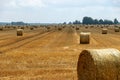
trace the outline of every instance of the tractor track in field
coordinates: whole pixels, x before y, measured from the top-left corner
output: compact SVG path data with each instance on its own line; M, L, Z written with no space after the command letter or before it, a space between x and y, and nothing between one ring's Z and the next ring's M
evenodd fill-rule
M30 44L23 46L27 48L32 48L30 47L35 48L37 48L35 47L40 48L40 50L44 51L49 50L53 50L57 48L62 47L70 46L76 44L77 44L74 38L75 33L74 35L75 31L71 29L62 29L61 31L57 31L54 33L50 34L45 37L43 37L43 38L39 40L35 40L30 43ZM38 44L39 45L34 45L34 44Z
M1 37L0 40L4 40L14 38L12 37L16 36L16 34L15 36L16 32L12 33L5 34L0 36ZM31 33L35 32L34 34L42 31L41 29L39 30L28 31L24 31L24 34L27 34L33 32ZM37 31L38 32L36 32L36 31Z
M29 36L28 37L22 38L21 39L15 41L16 41L2 46L0 46L1 49L3 48L4 50L1 50L0 53L4 53L8 51L13 50L13 49L16 49L21 47L33 41L45 37L45 35L47 35L54 32L54 31L51 31L51 32L42 32L42 33L39 33L35 35ZM17 46L14 46L14 45L17 45ZM18 44L18 43L20 43ZM22 43L22 44L21 44ZM11 46L12 46L12 47ZM7 48L6 48L7 47ZM4 48L5 48L5 49Z
M28 48L36 48L36 47L41 49L44 50L42 49L47 49L48 47L48 49L52 47L51 45L53 44L50 44L54 42L54 40L57 40L58 35L61 34L59 31L55 31L51 33L50 33L47 35L41 38L36 39L32 41L33 42L26 44L28 45L24 45L23 47ZM37 44L39 45L34 45ZM57 34L57 35L56 36L56 34ZM31 45L32 45L32 46L31 47Z
M52 44L48 44L52 47L67 47L75 44L76 42L74 39L74 35L75 31L71 29L66 28L62 30L59 34L60 35L57 35L56 39L55 39L50 43Z
M39 33L25 37L15 38L16 39L12 42L6 44L0 45L0 48L3 47L11 45L24 40L32 38L39 35L43 34L45 32L41 32Z

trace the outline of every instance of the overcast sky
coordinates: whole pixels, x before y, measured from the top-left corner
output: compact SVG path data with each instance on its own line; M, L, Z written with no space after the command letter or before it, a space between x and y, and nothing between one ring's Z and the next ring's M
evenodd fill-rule
M99 19L107 19L114 20L112 19L117 18L120 22L120 0L0 0L0 22L4 22L19 21L29 22L44 23L58 23L66 21L67 22L77 20L83 20L81 19L85 16L88 16Z

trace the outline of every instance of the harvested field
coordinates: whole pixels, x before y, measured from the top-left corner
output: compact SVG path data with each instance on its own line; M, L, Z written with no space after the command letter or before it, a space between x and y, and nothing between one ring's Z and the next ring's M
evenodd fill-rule
M32 30L25 28L24 31L24 35L20 37L16 36L16 29L8 29L1 31L0 32L0 80L77 80L77 63L80 52L85 49L95 49L114 48L120 50L120 32L116 32L115 33L114 28L108 28L108 32L107 35L105 35L101 34L102 28L100 27L87 28L87 29L84 27L80 27L79 30L76 30L76 28L68 27L62 28L62 30L59 30L52 28L48 31L43 28L39 28L41 27L37 28L34 28L34 30ZM80 32L89 32L91 33L91 37L90 44L80 44Z

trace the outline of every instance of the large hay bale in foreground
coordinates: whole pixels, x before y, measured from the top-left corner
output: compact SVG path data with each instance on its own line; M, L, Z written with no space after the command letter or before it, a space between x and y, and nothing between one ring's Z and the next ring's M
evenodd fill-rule
M90 32L81 32L80 35L80 44L89 44L90 42Z
M78 61L77 68L78 80L120 80L120 51L119 51L116 49L93 49L89 50L84 50L80 53Z
M17 29L17 36L23 36L23 29Z
M114 28L115 32L119 32L119 28L115 28L115 30Z
M103 28L102 30L102 34L107 34L108 30L109 29Z

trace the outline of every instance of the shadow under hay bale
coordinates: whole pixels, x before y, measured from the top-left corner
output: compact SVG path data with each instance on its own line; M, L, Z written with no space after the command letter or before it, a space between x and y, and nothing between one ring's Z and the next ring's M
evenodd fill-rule
M34 30L33 26L32 28L31 26L30 30Z
M120 80L120 51L119 51L116 49L91 49L87 50L84 50L80 53L77 66L77 70L78 80Z
M23 36L23 29L17 29L17 36Z
M88 26L84 27L87 29L88 29Z
M23 27L21 27L21 29L26 29Z
M90 42L90 32L81 32L80 35L80 44L89 44Z
M0 27L0 31L3 31L3 27Z
M76 29L77 30L79 30L78 26Z
M58 28L59 31L63 30L61 29L63 28Z
M107 34L108 30L105 28L102 29L102 34Z
M115 28L115 32L119 32L119 28Z

